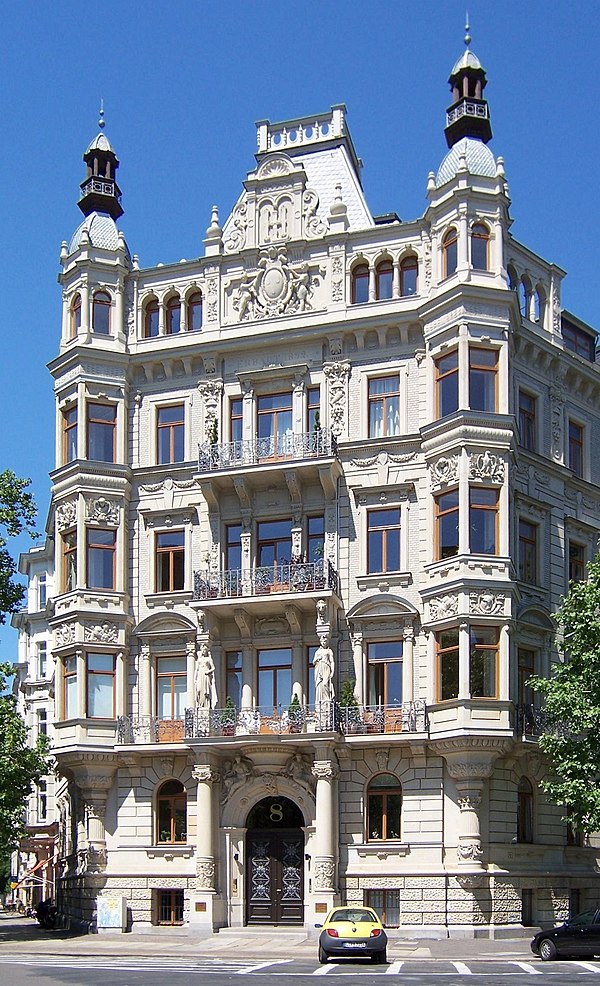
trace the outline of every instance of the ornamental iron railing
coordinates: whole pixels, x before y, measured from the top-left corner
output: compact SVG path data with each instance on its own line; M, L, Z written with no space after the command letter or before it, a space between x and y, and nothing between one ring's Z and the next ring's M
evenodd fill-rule
M375 733L424 732L428 731L428 719L426 705L423 699L390 705L364 706L347 706L339 707L338 714L339 727L342 733L346 734Z
M339 593L339 578L329 559L321 559L314 562L299 562L281 563L270 566L259 566L247 571L238 569L215 572L203 570L194 572L193 600L201 600L231 598L246 596L268 595L274 593L301 593L326 589Z
M248 440L225 443L213 443L207 442L199 445L198 456L199 473L229 469L273 462L337 456L337 440L329 428L320 428L308 433L287 433Z

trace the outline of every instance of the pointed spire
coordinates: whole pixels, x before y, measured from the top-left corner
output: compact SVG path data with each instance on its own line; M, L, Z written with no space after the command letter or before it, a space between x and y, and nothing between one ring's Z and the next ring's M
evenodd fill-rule
M454 101L447 111L447 118L445 132L447 143L451 147L464 137L473 137L486 143L492 138L492 133L487 100L482 95L487 83L486 74L477 56L470 49L471 39L468 11L466 17L464 41L466 50L455 64L449 78L449 82Z
M116 220L124 213L121 204L121 193L116 181L116 173L119 166L119 162L105 134L104 103L101 98L98 124L100 132L91 143L82 157L87 166L87 176L81 184L81 196L78 204L85 217L94 212L107 214Z

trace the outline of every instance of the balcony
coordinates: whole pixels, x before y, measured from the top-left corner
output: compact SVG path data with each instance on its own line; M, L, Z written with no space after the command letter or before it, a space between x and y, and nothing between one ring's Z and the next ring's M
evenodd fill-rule
M515 707L516 719L516 732L526 739L537 739L544 732L547 722L547 717L544 711L529 704Z
M278 593L295 594L327 590L339 594L339 577L328 559L321 559L314 562L305 563L299 562L283 563L272 566L259 566L247 571L238 569L219 572L201 571L194 572L193 601L220 600L244 597L262 597Z
M410 734L427 732L428 726L427 709L424 701L418 700L391 706L341 707L335 702L320 703L316 706L291 705L287 708L279 707L239 709L233 708L210 709L186 708L182 719L162 719L152 716L120 716L117 725L117 742L123 745L140 745L162 743L185 743L199 739L227 737L269 736L287 734L310 734L335 731L347 735L366 734Z
M222 444L214 443L204 443L199 446L198 469L199 474L277 463L319 458L329 458L337 456L337 442L330 429L322 428L308 433L276 435L245 441L239 441Z

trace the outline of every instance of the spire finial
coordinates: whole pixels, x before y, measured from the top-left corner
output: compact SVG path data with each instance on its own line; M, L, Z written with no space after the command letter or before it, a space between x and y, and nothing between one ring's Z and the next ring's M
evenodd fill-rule
M104 107L103 100L101 97L100 104L100 108L98 125L101 131L105 128L104 112Z
M468 11L466 11L465 24L465 33L464 42L467 47L470 45L472 39L470 33L469 16Z

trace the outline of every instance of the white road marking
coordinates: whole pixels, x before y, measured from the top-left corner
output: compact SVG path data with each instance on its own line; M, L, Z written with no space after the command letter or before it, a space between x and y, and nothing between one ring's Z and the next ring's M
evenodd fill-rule
M329 973L333 970L339 968L339 964L334 963L320 966L312 975L315 976L321 976L325 975Z
M253 973L273 965L285 964L292 960L286 959L282 959L278 960L272 960L255 965L239 969L236 973L242 975L249 973Z
M520 968L525 972L529 974L542 974L542 972L530 963L524 962L514 961L509 964L514 965Z
M403 964L403 961L397 961L390 964L386 970L386 974L398 974Z
M457 972L463 975L473 975L473 974L469 967L465 963L457 961L452 961L452 963L456 969Z
M578 961L573 964L575 964L586 970L596 974L600 974L600 968L590 963L583 961Z

